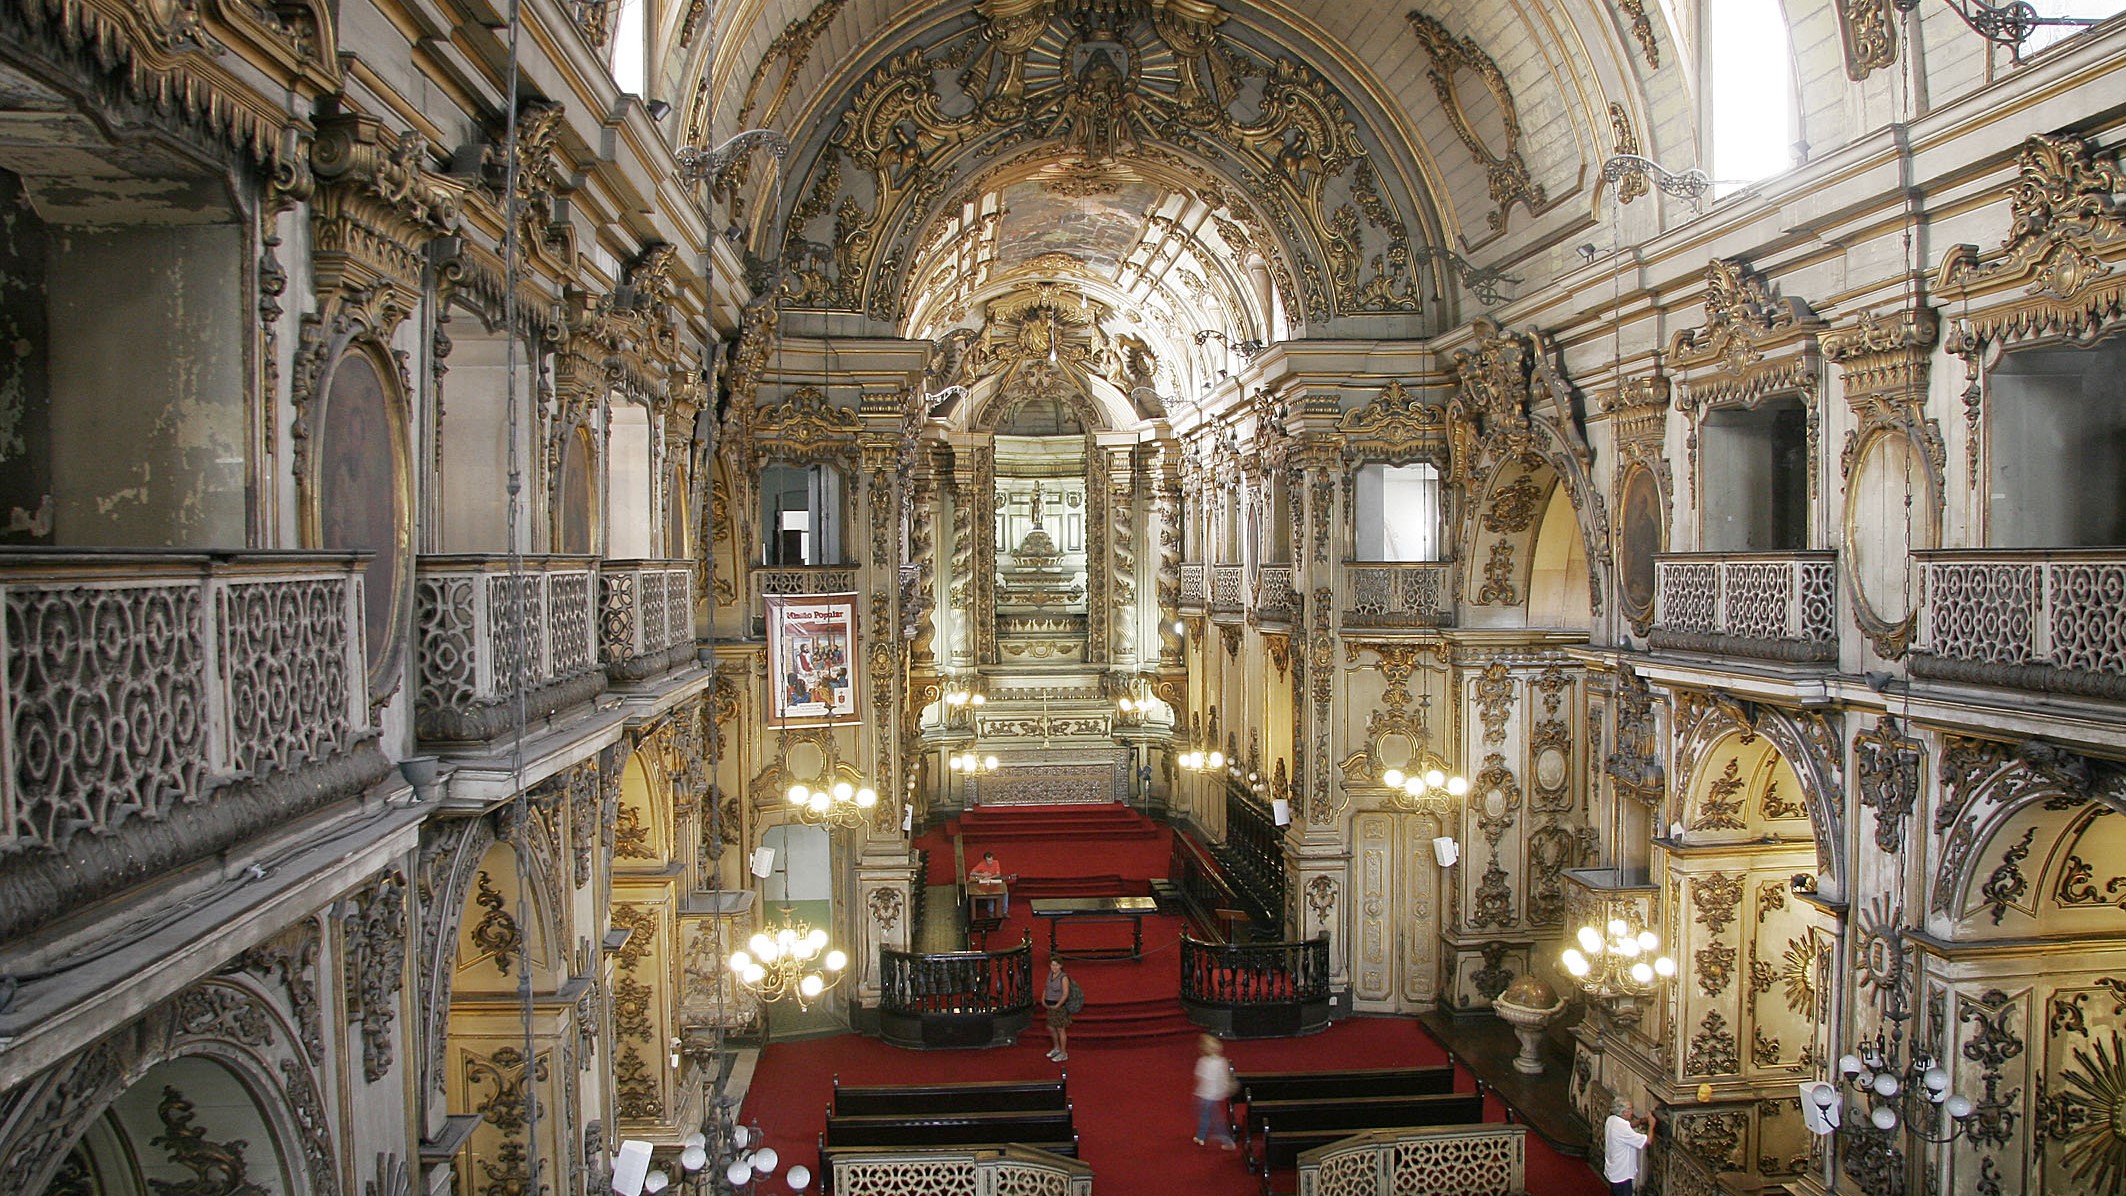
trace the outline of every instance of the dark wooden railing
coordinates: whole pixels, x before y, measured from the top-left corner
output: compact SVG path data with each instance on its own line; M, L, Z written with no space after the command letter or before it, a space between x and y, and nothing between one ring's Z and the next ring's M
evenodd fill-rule
M1289 1036L1317 1031L1328 1025L1331 993L1328 940L1324 937L1311 940L1264 943L1212 943L1184 936L1181 946L1180 998L1192 1021L1222 1036L1241 1037Z
M924 953L883 950L881 954L880 1024L882 1038L897 1045L917 1047L978 1046L1010 1041L1029 1023L1036 995L1030 938L1023 938L1020 944L1006 950Z
M1169 877L1180 894L1187 916L1203 937L1217 941L1278 935L1278 913L1232 881L1226 864L1188 831L1176 826L1170 856Z
M1270 804L1249 790L1239 778L1229 778L1226 787L1226 835L1221 856L1234 880L1274 915L1284 907L1285 873L1283 853L1283 829L1276 824Z

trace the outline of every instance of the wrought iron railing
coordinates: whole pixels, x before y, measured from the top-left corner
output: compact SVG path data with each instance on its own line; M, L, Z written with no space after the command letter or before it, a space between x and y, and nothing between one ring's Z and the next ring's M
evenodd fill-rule
M1215 564L1210 567L1210 605L1213 610L1224 612L1238 612L1244 608L1244 567L1239 564Z
M2108 698L2126 698L2126 550L1983 550L1919 551L1923 594L1911 667L1920 676Z
M1209 943L1187 935L1182 938L1180 995L1183 1002L1226 1007L1300 1003L1326 999L1330 996L1329 945L1325 937L1311 940L1264 943Z
M1289 618L1297 604L1297 596L1293 588L1293 569L1288 565L1266 565L1258 567L1256 605L1263 617L1273 619Z
M831 1160L830 1191L840 1193L923 1193L927 1196L1005 1196L1010 1193L1043 1196L1093 1196L1093 1171L1081 1161L1029 1147L1013 1145L995 1149L940 1148L922 1149L900 1147L874 1152L837 1149Z
M915 1015L930 1014L1009 1014L1030 1012L1035 1002L1031 941L1025 941L1007 950L923 953L881 950L879 1010L885 1014Z
M1342 622L1347 626L1442 626L1452 622L1449 588L1450 562L1415 562L1411 563L1346 563L1343 568Z
M1423 1184L1412 1185L1413 1176L1453 1176L1452 1190L1460 1196L1522 1196L1526 1191L1526 1125L1478 1125L1378 1130L1361 1133L1298 1155L1298 1196L1362 1196L1425 1189Z
M416 731L424 740L481 742L495 737L514 723L514 694L522 689L528 716L540 717L595 696L606 681L600 665L597 561L584 556L537 556L457 555L420 557L416 572L417 687L415 693Z
M1655 648L1798 662L1835 661L1837 653L1836 554L1827 550L1768 554L1703 553L1664 554L1656 558L1656 593L1654 625L1649 641Z
M693 611L692 574L688 561L626 560L601 562L598 572L601 659L612 680L639 680L668 670L679 658L693 653Z
M1180 568L1180 602L1183 607L1201 609L1206 605L1208 594L1208 565L1200 563L1181 563Z
M0 761L0 939L138 880L226 848L265 826L281 825L382 776L389 764L375 751L364 638L363 553L192 553L22 550L0 553Z

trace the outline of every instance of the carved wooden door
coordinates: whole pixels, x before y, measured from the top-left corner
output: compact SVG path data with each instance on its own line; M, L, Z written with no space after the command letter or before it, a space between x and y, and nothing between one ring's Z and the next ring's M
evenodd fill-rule
M1432 854L1431 839L1438 833L1436 821L1430 817L1383 812L1361 812L1353 817L1353 949L1351 967L1354 1007L1365 1011L1400 1012L1431 1008L1437 1002L1439 961L1439 870Z

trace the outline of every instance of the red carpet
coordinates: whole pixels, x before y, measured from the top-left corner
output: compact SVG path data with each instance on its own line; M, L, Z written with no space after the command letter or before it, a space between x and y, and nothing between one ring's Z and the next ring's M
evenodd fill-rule
M1182 1037L1154 1046L1077 1050L1074 1036L1072 1058L1065 1068L1084 1160L1095 1169L1095 1196L1258 1196L1260 1179L1247 1173L1236 1154L1190 1144L1195 1122L1189 1093L1194 1041ZM761 1127L784 1160L817 1168L817 1146L835 1074L850 1085L1052 1078L1060 1069L1043 1057L1047 1036L1036 1028L1016 1047L979 1051L910 1052L856 1035L773 1044L763 1053L742 1116ZM1344 1069L1445 1063L1446 1056L1412 1019L1356 1017L1308 1038L1227 1043L1228 1053L1239 1070ZM1542 1196L1597 1196L1607 1188L1583 1161L1561 1157L1532 1135L1528 1139L1528 1188ZM1274 1176L1278 1192L1290 1192L1296 1184L1290 1171ZM1505 1119L1495 1098L1486 1103L1490 1120ZM1466 1092L1475 1086L1465 1073L1457 1085Z
M1143 895L1145 879L1167 876L1172 831L1119 804L1064 807L978 807L914 839L914 847L930 851L928 884L955 884L952 838L963 837L966 863L974 864L985 850L996 852L1005 873L1021 877L1013 892L1031 896L1101 895ZM1093 880L1111 878L1121 884L1091 892L1086 888Z

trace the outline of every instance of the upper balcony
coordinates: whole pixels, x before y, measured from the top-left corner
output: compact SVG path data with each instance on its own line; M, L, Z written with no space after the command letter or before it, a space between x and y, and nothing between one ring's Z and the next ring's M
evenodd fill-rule
M1838 645L1836 554L1827 550L1774 553L1666 553L1656 557L1656 597L1651 646L1662 649L1798 663L1836 662Z
M2126 699L2126 548L2030 550L1933 550L1914 553L1921 566L1922 599L1910 668L1915 676L2110 699Z
M1206 607L1208 596L1208 566L1200 562L1188 562L1180 565L1180 591L1179 602L1182 610L1201 611Z
M643 680L666 672L694 658L692 569L685 560L608 560L599 565L600 656L610 680L616 683Z
M1255 604L1263 620L1271 622L1284 622L1289 620L1298 604L1293 585L1293 568L1288 565L1263 565L1257 569Z
M517 692L523 692L525 717L536 719L588 700L603 690L607 679L601 664L598 561L586 556L477 555L422 556L416 570L417 679L415 731L425 741L484 743L515 725Z
M1209 566L1210 580L1209 604L1212 611L1218 613L1241 613L1245 608L1245 593L1244 566L1239 564L1216 564Z
M1343 567L1342 624L1347 627L1431 627L1452 625L1453 617L1449 578L1452 562L1346 562Z
M0 941L13 937L98 898L228 849L265 827L279 826L367 788L388 773L370 710L363 627L362 554L338 552L196 553L26 550L0 553L0 656L6 663L0 709Z

